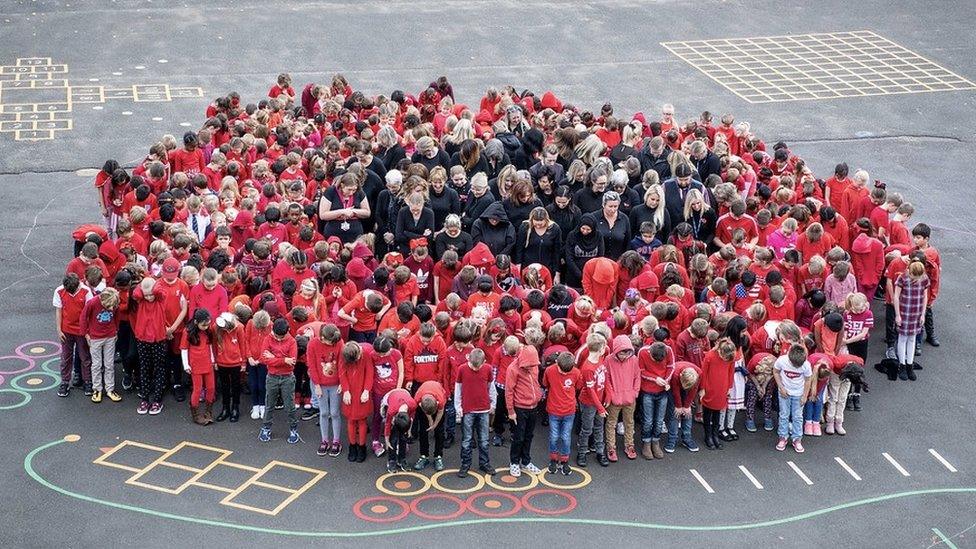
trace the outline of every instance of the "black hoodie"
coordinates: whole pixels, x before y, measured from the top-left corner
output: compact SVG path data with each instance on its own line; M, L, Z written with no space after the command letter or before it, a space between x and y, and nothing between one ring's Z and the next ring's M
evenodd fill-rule
M590 234L584 236L578 228L567 236L565 248L566 270L566 285L575 288L581 288L582 276L582 270L586 262L592 258L604 255L604 238L596 229L597 222L593 215L584 215L579 227L588 226L591 230Z
M515 229L510 223L504 208L500 202L495 201L488 206L480 216L472 225L471 235L473 243L484 242L495 256L502 254L511 255L515 240ZM500 222L496 225L490 224L489 219L496 219Z

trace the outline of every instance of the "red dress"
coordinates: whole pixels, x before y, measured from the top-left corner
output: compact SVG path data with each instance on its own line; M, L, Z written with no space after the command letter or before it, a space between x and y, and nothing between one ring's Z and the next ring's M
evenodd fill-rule
M340 388L343 393L347 391L351 394L351 404L346 404L344 400L341 408L343 416L348 420L364 420L372 415L372 398L367 398L365 403L361 401L361 395L364 390L371 391L374 377L373 350L369 344L362 344L362 354L358 361L348 364L344 359L340 360L339 376L340 380Z
M719 356L718 351L713 349L707 352L702 362L702 374L700 380L700 388L706 392L701 400L702 405L712 410L722 410L728 406L728 394L733 384L734 360L726 361Z

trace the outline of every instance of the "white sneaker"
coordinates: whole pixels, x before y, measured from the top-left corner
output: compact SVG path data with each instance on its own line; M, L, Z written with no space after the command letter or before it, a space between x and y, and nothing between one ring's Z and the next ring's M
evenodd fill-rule
M541 471L534 463L530 463L522 467L524 470L536 475L541 473Z
M621 421L616 424L616 431L618 435L623 435L624 433L624 425Z
M260 406L252 406L252 409L250 415L251 419L256 420L261 418L260 410Z
M266 407L265 405L261 405L260 407L259 405L259 419L263 419L263 417L266 413Z
M516 463L512 463L510 466L510 472L511 476L516 477L520 477L521 475L521 467L520 465Z

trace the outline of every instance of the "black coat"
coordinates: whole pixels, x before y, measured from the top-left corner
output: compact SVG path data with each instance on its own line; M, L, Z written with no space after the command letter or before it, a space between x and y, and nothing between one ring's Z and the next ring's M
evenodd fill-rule
M489 171L489 165L485 155L481 154L478 162L470 169L465 168L465 172L467 176L468 180L470 180L472 176L480 172L488 175ZM460 158L460 154L459 152L452 155L450 162L452 167L458 165L462 165Z
M683 219L683 215L685 196L688 190L692 189L696 189L700 191L705 195L707 201L710 195L706 190L702 183L693 179L690 183L688 188L682 191L678 186L676 177L663 181L665 206L672 220L679 220Z
M462 215L462 228L466 231L470 231L474 223L491 204L497 201L495 197L489 189L480 197L475 197L473 193L468 194L468 198L465 204Z
M523 221L528 220L530 213L534 208L543 206L543 204L537 197L531 202L523 204L515 204L510 197L501 202L508 217L509 222L515 227L519 227Z
M452 249L457 252L459 258L463 257L466 253L472 249L473 243L471 235L467 232L461 231L456 238L450 237L446 232L442 232L437 235L434 240L434 257L435 261L439 261L445 251Z
M547 267L553 276L559 272L559 263L562 253L562 235L560 227L554 222L541 237L532 227L530 222L526 221L522 223L517 231L513 255L513 261L524 267L533 263L538 263Z
M707 151L706 156L699 160L695 161L696 167L701 181L705 181L709 175L721 175L721 165L720 160L717 155L710 151Z
M586 262L593 258L605 255L604 239L600 233L595 231L585 238L578 229L569 234L565 246L566 275L565 284L578 289L582 287L582 271Z
M651 169L657 172L661 181L671 178L671 169L667 159L672 151L671 147L665 146L661 154L656 156L651 152L649 146L645 146L638 155L641 165L641 172L643 173Z
M471 235L474 243L484 242L494 255L504 254L511 255L515 240L515 229L510 222L504 208L500 202L492 202L472 225ZM488 221L493 218L499 221L498 225L493 225Z
M571 203L565 208L560 208L553 203L545 207L550 217L555 223L559 225L563 235L565 237L572 233L579 225L582 215L578 207Z
M602 201L604 193L594 193L591 188L587 186L576 192L573 199L573 203L577 205L583 214L596 212L602 209Z
M429 205L434 214L434 222L435 230L440 230L443 226L444 221L448 215L452 213L460 215L463 211L458 193L447 184L440 194L436 194L433 188L430 189L429 196Z
M635 234L639 233L641 224L647 221L653 222L656 211L641 203L633 208L628 216L631 224L631 229ZM662 242L666 242L671 232L673 226L670 214L663 204L659 204L658 208L662 208L664 211L663 227L659 227L656 237Z
M713 238L714 238L717 224L717 214L714 209L710 208L703 213L685 220L692 226L693 236L695 239L704 243L709 246L709 249L714 249Z
M404 149L401 145L397 144L381 152L377 152L374 156L380 160L387 171L395 169L400 161L406 158L406 153Z
M616 261L627 249L632 238L632 234L629 219L622 213L618 213L617 218L613 226L609 225L605 217L601 213L596 215L597 226L596 231L601 234L604 238L605 251L604 256Z
M429 171L438 166L442 166L444 169L449 171L450 167L450 157L443 149L439 149L436 157L430 158L416 151L412 156L410 160L414 163L419 163L425 166Z
M404 207L399 210L396 224L395 241L400 252L405 256L410 253L409 244L410 240L418 238L429 238L423 234L426 230L430 230L431 235L434 231L434 215L432 210L428 207L424 207L419 220L415 220L408 207Z

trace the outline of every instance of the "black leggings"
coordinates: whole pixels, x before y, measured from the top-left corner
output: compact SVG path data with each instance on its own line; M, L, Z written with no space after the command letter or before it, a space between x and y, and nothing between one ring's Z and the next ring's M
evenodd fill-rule
M428 430L430 426L430 421L427 415L422 411L418 409L413 424L417 431L414 436L418 439L420 455L432 458L442 457L444 441L444 416L432 432L434 440L434 451L432 455L430 452L430 446Z
M311 396L310 379L308 373L308 368L306 362L297 362L294 369L295 376L296 380L295 393L300 395L303 398L308 398Z
M715 436L718 430L720 414L720 410L714 410L704 406L702 406L703 425L705 430L705 434L708 435Z
M241 382L241 371L239 366L218 366L217 373L222 403L224 409L238 409L240 404Z

